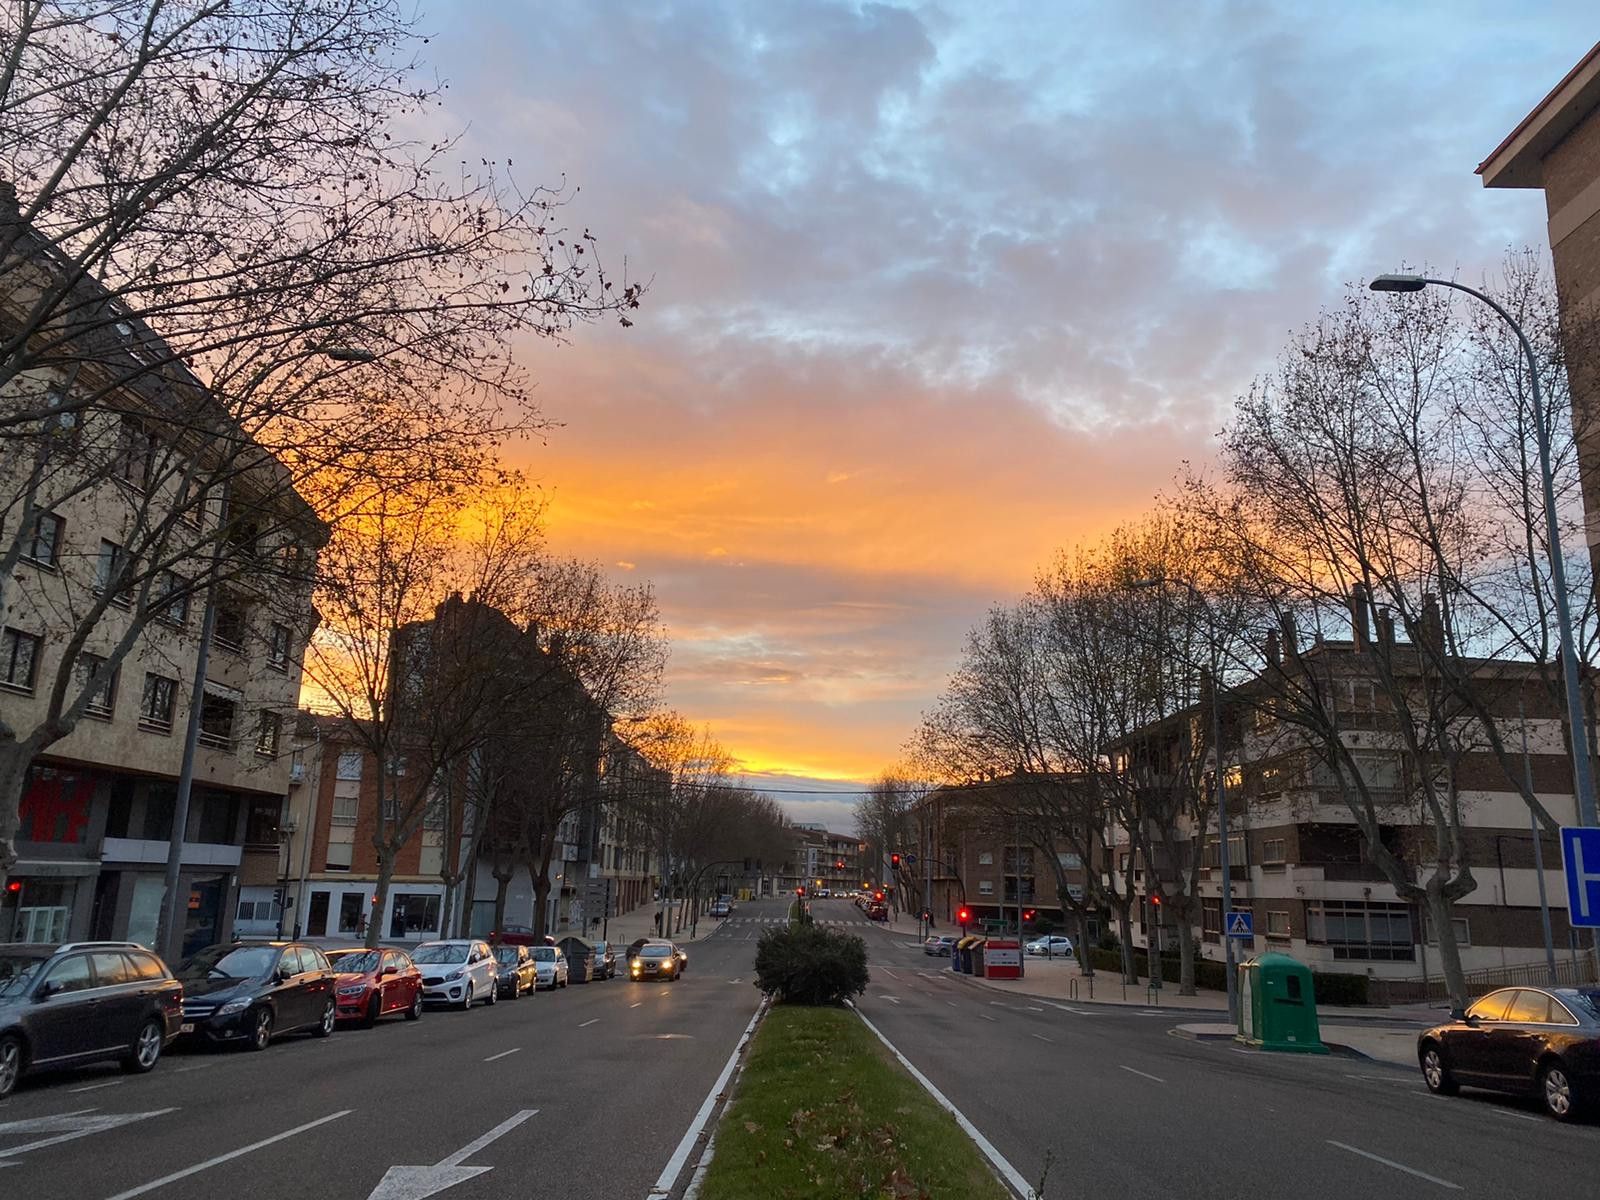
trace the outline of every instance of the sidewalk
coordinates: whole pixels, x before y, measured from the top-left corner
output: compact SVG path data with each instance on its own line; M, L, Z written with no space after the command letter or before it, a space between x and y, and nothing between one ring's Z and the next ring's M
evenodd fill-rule
M1403 1067L1417 1067L1417 1035L1428 1026L1420 1025L1413 1029L1379 1028L1368 1026L1320 1024L1321 1041L1331 1050ZM1197 1040L1234 1040L1235 1029L1226 1023L1192 1023L1176 1026L1176 1033Z
M1228 1008L1226 992L1198 988L1193 996L1179 996L1177 984L1165 980L1163 988L1149 993L1147 977L1125 987L1119 972L1099 970L1092 977L1082 975L1075 959L1029 957L1025 961L1022 980L995 980L967 976L983 986L999 991L1074 1003L1089 1003L1183 1010L1205 1010L1225 1014ZM1382 1007L1378 1006L1318 1006L1321 1019L1372 1019L1416 1021L1420 1029L1445 1018L1449 1006L1442 1004ZM934 960L948 970L949 959Z
M718 925L717 920L702 913L699 921L697 937L690 937L690 927L687 923L678 934L657 935L655 919L660 906L658 901L649 901L626 913L609 919L605 927L607 939L620 946L625 946L642 937L666 936L677 942L685 944L708 936ZM600 928L591 931L594 938L600 937ZM682 908L681 902L676 908Z

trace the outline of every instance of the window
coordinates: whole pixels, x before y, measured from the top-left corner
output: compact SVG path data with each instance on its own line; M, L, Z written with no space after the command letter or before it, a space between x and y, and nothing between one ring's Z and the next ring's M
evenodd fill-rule
M90 955L97 986L104 987L134 982L134 977L122 954L115 952L97 952Z
M304 549L298 541L286 540L280 548L280 566L285 577L294 580L303 579L306 573L306 557Z
M350 871L353 859L353 842L330 842L326 848L325 869L329 871Z
M1523 989L1517 993L1516 998L1511 1004L1503 1019L1509 1022L1526 1023L1548 1023L1550 1019L1550 997L1544 993L1530 989Z
M1415 958L1410 908L1401 903L1324 900L1307 906L1307 938L1309 942L1329 945L1335 960L1371 961L1411 961Z
M279 906L271 900L241 900L238 905L237 920L241 922L260 922L275 923L279 915Z
M358 781L362 778L363 762L363 754L359 751L339 753L336 774L336 780Z
M88 956L84 954L76 954L62 959L55 965L46 978L45 985L53 994L83 991L93 987L93 979L90 969Z
M994 892L994 886L992 881L988 880L983 880L978 882L978 891L980 895L988 896L992 896Z
M1058 852L1057 857L1059 866L1064 870L1081 870L1083 866L1082 858L1078 854L1067 852Z
M1119 854L1119 871L1126 873L1130 860L1130 852L1124 851Z
M214 621L213 640L222 647L235 652L242 652L247 634L247 616L245 608L236 598L224 596L217 601Z
M115 466L116 474L124 481L141 490L147 488L154 470L155 455L158 443L155 435L146 429L136 417L123 414L119 431Z
M77 660L77 685L90 694L84 710L86 715L109 720L113 713L119 671L109 668L106 660L101 656L83 652Z
M400 820L401 812L400 800L393 798L383 800L382 809L384 822L395 823Z
M282 718L277 712L261 712L259 720L255 750L258 755L273 757L277 755L280 741Z
M172 571L164 571L156 585L154 611L158 618L170 624L181 626L188 621L191 598L188 581Z
M269 667L280 671L286 669L289 659L290 633L288 627L280 623L274 623L270 626L268 640L268 655L267 659Z
M146 673L141 700L140 724L148 728L168 733L171 729L177 683L174 679L153 673Z
M1277 864L1286 862L1286 839L1280 837L1264 839L1263 844L1263 850L1262 863L1267 864Z
M1370 680L1348 680L1343 690L1343 697L1352 712L1373 712L1377 706L1377 691L1374 682Z
M226 533L226 538L229 548L237 553L253 557L257 554L260 535L260 524L255 520L242 516L230 520Z
M269 796L252 797L247 813L245 839L246 845L276 845L279 840L279 824L282 802L279 797Z
M14 628L6 628L0 638L0 681L16 689L31 691L34 685L38 655L41 638Z
M130 601L126 578L127 574L128 557L124 547L102 538L97 564L96 591L102 594L113 590L112 603L126 607Z
M1228 841L1230 871L1237 868L1248 866L1248 844L1244 834L1230 834ZM1220 868L1220 839L1212 838L1207 841L1203 853L1202 866L1209 868Z
M359 807L359 796L339 796L335 795L330 821L333 826L354 826L357 822Z
M1266 937L1271 938L1288 940L1291 936L1290 915L1288 911L1278 910L1267 910L1266 915Z
M419 933L438 931L440 916L440 897L435 894L397 893L394 898L391 913L389 936L398 937Z
M993 865L994 857L992 851L981 851L978 856L978 861L979 865Z
M39 566L53 568L58 565L64 526L62 518L51 512L40 512L35 515L31 535L24 541L23 557Z
M1452 924L1456 942L1458 946L1471 946L1469 918L1460 916L1452 916ZM1431 917L1423 913L1423 924L1429 946L1434 946L1438 944L1437 931Z
M356 931L362 919L363 894L346 892L340 896L339 929L340 933Z
M202 698L200 743L218 749L231 749L237 708L235 699L212 690L208 687Z
M1476 1002L1467 1011L1466 1016L1480 1020L1500 1020L1515 997L1516 989L1503 989L1492 993Z
M129 951L125 955L135 978L142 980L161 980L167 978L167 972L161 963L150 954Z

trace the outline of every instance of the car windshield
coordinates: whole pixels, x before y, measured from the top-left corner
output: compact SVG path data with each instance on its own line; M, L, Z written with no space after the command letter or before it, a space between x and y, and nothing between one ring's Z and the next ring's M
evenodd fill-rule
M21 995L36 976L43 959L35 956L6 955L0 957L0 997Z
M347 973L361 973L377 969L381 960L381 952L374 950L355 951L329 955L336 971Z
M251 979L267 975L277 962L278 948L274 946L214 946L200 951L183 962L176 973L180 979Z
M531 955L536 962L552 962L556 961L556 952L554 948L548 947L536 947L531 950Z
M651 958L662 958L669 957L672 952L671 947L656 945L647 945L640 950L640 957Z
M412 953L412 960L419 964L451 964L465 962L468 956L468 946L463 943L438 943L420 947Z
M1600 990L1592 989L1585 989L1572 993L1563 994L1560 999L1576 1010L1575 1015L1592 1020L1600 1019Z
M501 945L495 948L495 959L502 965L515 965L518 961L518 947Z

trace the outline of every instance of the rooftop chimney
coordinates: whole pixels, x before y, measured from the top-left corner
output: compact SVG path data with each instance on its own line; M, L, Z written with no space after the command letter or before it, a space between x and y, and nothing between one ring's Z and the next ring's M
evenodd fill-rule
M1352 621L1352 633L1354 646L1357 651L1364 651L1370 648L1370 636L1369 619L1370 597L1367 587L1363 583L1358 583L1351 589L1350 602Z
M1276 629L1269 628L1266 638L1265 653L1266 660L1269 666L1275 667L1280 664L1280 647L1279 634Z

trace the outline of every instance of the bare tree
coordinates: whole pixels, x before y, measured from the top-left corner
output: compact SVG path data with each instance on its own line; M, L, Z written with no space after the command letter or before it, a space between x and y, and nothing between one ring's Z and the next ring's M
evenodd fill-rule
M416 72L413 18L394 0L164 3L159 0L19 0L0 12L0 529L0 593L48 616L49 633L35 658L45 705L0 717L0 874L14 862L18 801L31 760L72 730L105 682L159 616L238 577L262 578L259 547L293 546L303 561L286 568L299 579L329 526L367 518L413 485L437 489L479 478L499 440L539 423L523 377L505 349L513 333L559 338L572 322L633 309L640 290L604 277L589 233L562 227L563 192L517 190L507 162L464 166L456 139L419 140L407 133L438 95ZM19 576L18 564L37 549L40 518L89 502L118 533L121 556L101 588L84 582L93 551L68 546L72 585ZM91 654L99 674L79 669Z

